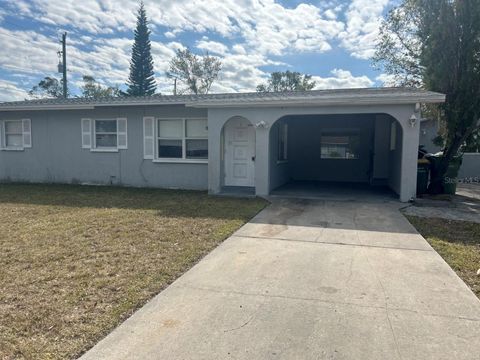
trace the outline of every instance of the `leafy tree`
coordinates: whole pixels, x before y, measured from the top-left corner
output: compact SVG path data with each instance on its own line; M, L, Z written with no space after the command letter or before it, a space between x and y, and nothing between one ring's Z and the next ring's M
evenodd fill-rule
M303 74L296 72L287 71L285 72L275 72L271 73L269 78L266 84L261 84L256 87L257 92L273 92L296 91L305 91L312 90L316 85L315 81L311 81L312 77L311 75Z
M420 87L423 85L423 69L420 64L421 48L422 43L419 32L418 25L421 20L421 14L419 10L417 0L404 0L401 5L391 10L381 25L379 39L373 59L373 63L377 69L382 69L387 73L393 76L393 85Z
M118 86L114 87L107 87L100 84L91 76L83 75L83 84L81 87L82 96L88 98L95 98L112 97L121 96L122 94Z
M218 58L211 56L208 53L203 56L198 56L191 52L188 48L184 50L178 49L175 56L170 62L169 70L166 75L170 78L174 78L181 81L187 88L179 92L190 92L194 94L207 94L209 91L213 83L218 77L222 64Z
M378 65L383 65L386 72L395 76L398 85L412 85L446 94L446 102L442 106L443 117L446 125L446 129L444 141L445 147L430 187L431 193L443 192L443 181L449 165L480 126L480 3L476 0L404 0L399 6L391 11L383 23L374 61Z
M52 77L48 77L48 76L43 79L28 92L29 96L34 99L49 98L63 98L63 90L62 81Z
M465 152L469 152L480 153L480 130L476 130L467 138L465 148L464 147Z
M151 54L150 31L148 28L148 22L143 2L141 2L138 12L137 19L136 28L134 32L134 43L132 49L132 55L130 65L130 72L127 84L128 88L126 93L131 96L150 96L154 94L156 90L156 85L153 67L153 59Z

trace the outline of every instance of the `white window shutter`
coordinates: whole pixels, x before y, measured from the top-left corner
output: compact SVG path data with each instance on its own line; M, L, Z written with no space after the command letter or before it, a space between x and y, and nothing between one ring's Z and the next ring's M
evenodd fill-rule
M26 148L31 148L32 146L31 126L31 120L29 119L22 119L23 137L23 147Z
M154 129L155 121L154 117L144 117L143 120L144 147L144 159L154 159L155 140L154 142L155 133Z
M84 119L81 119L81 126L82 144L82 148L90 149L92 146L92 140L91 123L91 119L86 118L82 118Z
M127 149L128 144L127 137L127 118L117 118L117 148L120 149Z

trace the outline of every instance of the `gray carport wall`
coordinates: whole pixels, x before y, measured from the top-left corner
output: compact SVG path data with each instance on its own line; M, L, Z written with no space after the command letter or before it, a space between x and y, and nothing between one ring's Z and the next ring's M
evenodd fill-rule
M209 156L208 174L209 180L209 193L216 194L221 192L223 179L222 152L222 130L226 122L233 117L242 117L247 119L254 125L261 123L265 126L256 126L256 134L255 189L256 195L263 196L269 195L272 189L270 167L270 129L276 121L286 116L293 115L368 114L387 114L396 120L401 128L402 136L397 138L402 142L398 145L402 152L394 158L394 177L390 183L390 187L399 194L400 201L406 202L415 197L416 193L417 159L417 153L419 141L419 120L412 126L410 121L413 114L419 119L418 107L414 104L388 105L373 105L297 106L282 106L265 107L260 106L224 107L215 107L210 105L208 110Z

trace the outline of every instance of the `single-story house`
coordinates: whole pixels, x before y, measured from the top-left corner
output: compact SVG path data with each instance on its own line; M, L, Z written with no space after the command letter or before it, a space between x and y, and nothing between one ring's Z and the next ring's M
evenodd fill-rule
M276 93L242 93L90 99L80 98L21 101L0 104L0 181L112 184L141 187L153 187L209 190L210 194L221 194L225 189L238 188L250 190L256 195L265 196L289 181L299 180L387 185L405 202L416 195L417 154L420 132L420 104L444 102L444 94L408 88L366 88Z

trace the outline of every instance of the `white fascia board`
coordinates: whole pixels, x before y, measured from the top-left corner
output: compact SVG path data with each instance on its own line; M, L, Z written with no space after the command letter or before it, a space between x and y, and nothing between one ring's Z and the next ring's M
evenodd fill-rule
M36 106L18 106L4 107L0 107L0 113L6 111L10 112L13 111L30 111L53 110L79 110L86 109L91 110L95 108L93 105L38 105Z
M177 101L173 102L157 102L150 101L146 102L116 102L112 103L96 104L93 106L96 108L102 107L129 106L154 106L175 105L185 105L186 102L181 102Z
M445 102L445 96L440 94L437 96L423 96L393 97L377 97L361 98L357 97L347 98L314 99L310 98L294 99L284 99L266 100L246 99L242 101L228 100L229 101L216 100L208 101L188 102L184 104L189 107L207 108L222 107L241 107L247 105L250 107L300 106L314 106L351 105L389 105L404 104L427 103L441 103Z

